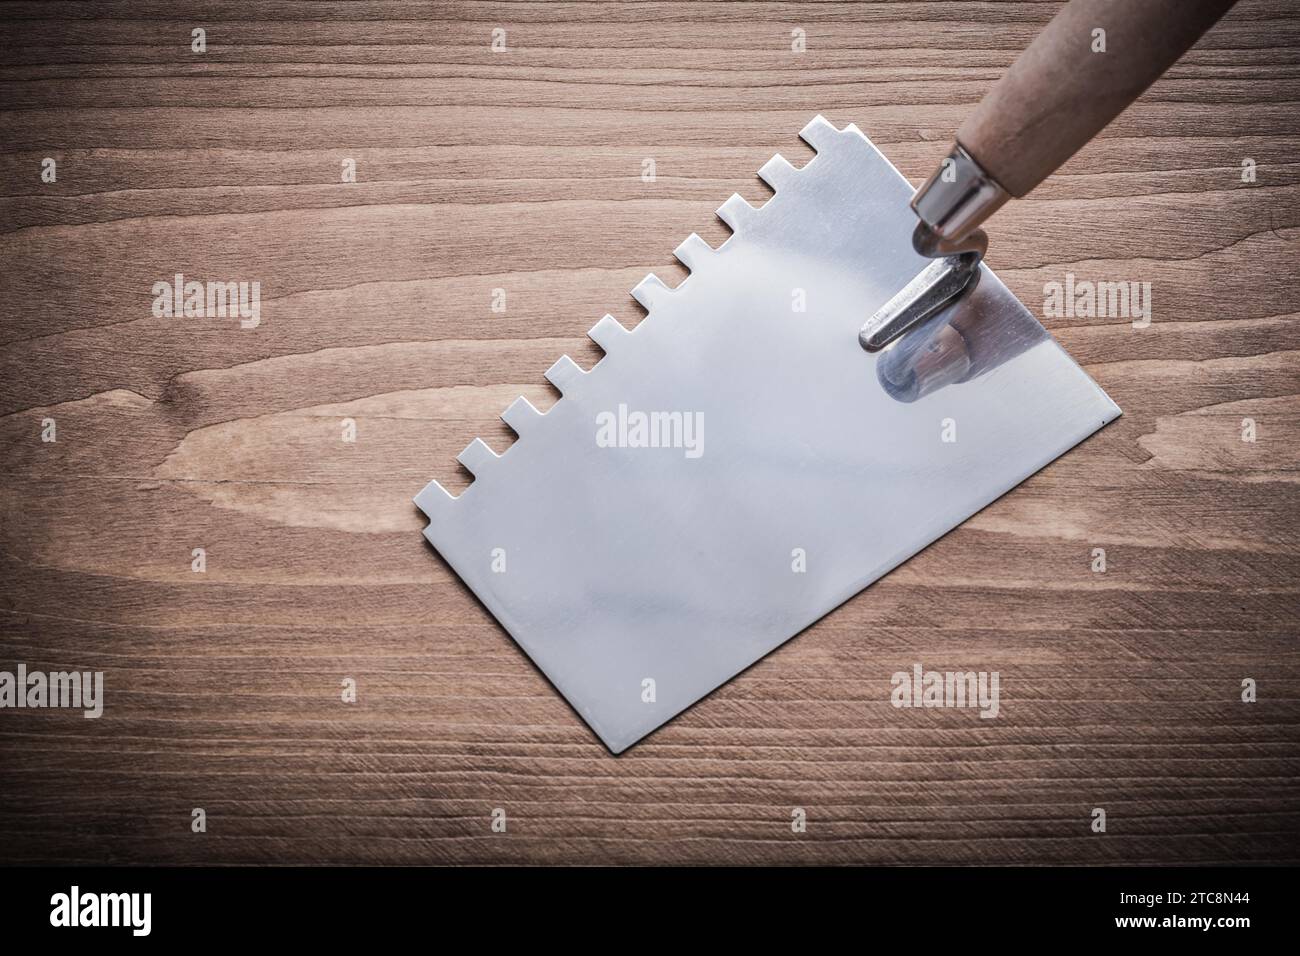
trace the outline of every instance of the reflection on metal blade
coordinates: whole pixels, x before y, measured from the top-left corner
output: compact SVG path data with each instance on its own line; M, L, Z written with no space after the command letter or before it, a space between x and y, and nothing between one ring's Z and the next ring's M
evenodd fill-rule
M693 235L678 250L691 276L676 290L649 276L633 293L651 313L632 333L607 316L589 334L608 354L588 373L564 357L546 374L564 396L545 416L520 398L502 416L521 437L502 456L473 443L461 457L476 479L457 499L432 482L415 499L430 521L425 535L613 752L625 749L1113 419L1120 411L988 270L972 296L874 355L858 346L862 322L930 262L911 250L910 186L855 126L839 131L819 117L801 133L818 154L800 171L777 157L760 171L777 192L761 210L733 195L718 213L736 232L716 251Z

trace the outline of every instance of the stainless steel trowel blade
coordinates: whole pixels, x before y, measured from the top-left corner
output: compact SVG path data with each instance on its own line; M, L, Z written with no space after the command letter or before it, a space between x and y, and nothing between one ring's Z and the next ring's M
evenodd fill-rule
M676 252L691 274L676 290L650 276L632 292L650 313L631 333L607 315L588 333L607 354L587 373L563 356L547 374L564 397L544 416L521 398L501 416L521 437L500 457L476 439L460 457L476 479L457 499L433 482L414 499L431 521L424 534L612 751L625 749L1119 415L1119 409L988 270L972 297L873 356L857 343L863 321L928 263L911 250L910 186L854 125L840 131L818 116L801 134L818 154L800 171L776 156L759 172L776 193L760 210L734 195L718 211L735 233L715 251L693 235Z

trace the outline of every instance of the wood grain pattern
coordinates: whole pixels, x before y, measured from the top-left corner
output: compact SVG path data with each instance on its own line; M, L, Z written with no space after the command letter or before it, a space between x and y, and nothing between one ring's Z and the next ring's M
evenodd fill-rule
M9 862L662 862L1080 863L1300 861L1300 544L1300 340L1295 291L1300 212L1300 12L1283 0L1246 0L1094 143L1031 196L992 219L990 264L1033 311L1062 276L1151 281L1155 322L1139 331L1125 319L1046 319L1048 327L1125 410L1125 416L626 754L612 758L423 540L411 497L431 476L463 488L452 457L477 433L501 450L513 437L495 417L519 393L543 408L556 398L541 374L562 351L588 365L600 356L584 333L606 310L631 326L641 315L626 291L650 269L674 284L671 250L692 230L715 244L727 235L712 210L734 190L759 203L767 192L753 173L775 150L802 164L798 129L815 113L860 126L914 183L923 178L977 100L1058 7L1057 3L168 3L7 3L0 32L0 446L0 667L103 669L108 703L100 721L67 712L0 711L0 858ZM889 675L913 664L1001 672L1002 717L891 708ZM262 281L262 324L151 317L152 284L179 271L189 278ZM1091 808L1107 808L1108 833L1089 832ZM1240 702L1242 678L1259 681L1259 703ZM342 677L358 680L358 703L340 702ZM207 810L208 833L190 833L191 808ZM43 157L58 159L57 184L39 180ZM492 808L507 809L509 832L490 832ZM190 30L207 29L207 53L190 52ZM790 832L794 806L808 811L807 833ZM1107 573L1090 571L1092 548L1107 549ZM507 52L488 49L494 26L507 29ZM190 572L194 547L207 548L207 573ZM340 183L342 159L356 159L358 182ZM357 443L340 442L341 419L356 419ZM807 52L790 51L792 28L807 30ZM491 312L491 289L507 289L507 311ZM42 419L56 419L57 443L40 441ZM1240 181L1244 157L1259 164L1256 183ZM1240 440L1244 417L1257 421L1258 441ZM655 158L657 181L640 181L643 158Z

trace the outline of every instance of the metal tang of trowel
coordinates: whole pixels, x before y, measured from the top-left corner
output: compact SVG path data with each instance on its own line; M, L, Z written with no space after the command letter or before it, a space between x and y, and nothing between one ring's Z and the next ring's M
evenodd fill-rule
M607 314L588 333L606 355L587 372L563 355L546 374L563 396L544 416L520 397L501 416L520 438L501 456L476 438L458 458L476 478L458 498L433 481L414 498L428 518L427 539L612 751L624 750L1118 416L1119 409L984 265L978 285L963 282L960 297L895 331L883 348L860 349L862 324L931 266L913 242L912 188L861 131L816 117L800 133L817 154L800 170L776 155L758 171L775 193L760 210L734 194L717 212L734 233L716 249L692 234L675 251L690 276L672 289L651 274L631 292L649 313L631 332ZM1086 3L1113 14L1120 4Z

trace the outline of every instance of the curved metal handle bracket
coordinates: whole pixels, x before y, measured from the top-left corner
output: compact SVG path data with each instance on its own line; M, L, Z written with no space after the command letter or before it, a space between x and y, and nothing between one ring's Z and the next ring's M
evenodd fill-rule
M952 244L938 236L922 221L913 234L913 245L917 252L935 259L868 319L859 331L859 343L868 352L879 352L909 330L939 312L976 287L980 276L980 264L987 248L987 236L983 230L976 229L967 234L959 244Z

